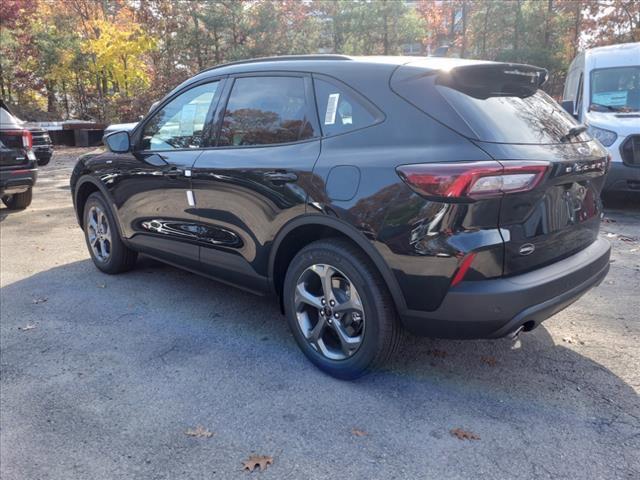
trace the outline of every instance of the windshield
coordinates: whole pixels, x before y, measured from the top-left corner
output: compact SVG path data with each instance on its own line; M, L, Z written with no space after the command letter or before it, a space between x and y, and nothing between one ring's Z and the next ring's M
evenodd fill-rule
M628 66L593 70L591 73L591 88L590 105L589 109L592 111L610 111L627 112L640 110L640 66Z

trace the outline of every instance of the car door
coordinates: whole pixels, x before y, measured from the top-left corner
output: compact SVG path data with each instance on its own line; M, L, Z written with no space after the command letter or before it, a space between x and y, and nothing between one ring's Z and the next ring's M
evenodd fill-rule
M133 136L133 152L119 162L119 177L113 190L115 202L119 205L120 220L132 244L142 252L185 267L196 269L199 265L198 232L198 216L191 210L194 205L191 187L191 170L195 161L205 148L211 145L213 116L220 93L221 79L188 87L169 99L137 128Z
M206 150L196 161L193 171L193 187L196 205L195 211L205 228L201 239L200 258L204 272L253 291L264 291L268 286L267 276L269 249L275 235L288 220L304 213L308 187L312 184L311 175L320 151L320 137L310 75L296 73L263 73L236 76L228 80L225 107L218 110L216 122L219 133L216 148Z

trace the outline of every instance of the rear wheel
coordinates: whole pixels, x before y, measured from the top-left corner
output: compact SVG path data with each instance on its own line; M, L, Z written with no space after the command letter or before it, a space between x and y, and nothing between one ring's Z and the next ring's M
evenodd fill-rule
M14 209L18 210L27 208L32 202L32 188L30 188L24 192L8 195L2 198L3 203L10 209Z
M132 269L136 263L137 253L126 246L120 237L114 218L103 197L99 192L94 192L88 198L84 207L84 228L86 243L95 266L106 273L112 274L121 273Z
M283 290L285 311L289 325L299 346L308 358L319 368L333 376L344 379L354 379L381 365L389 358L399 341L401 333L391 296L380 275L363 252L347 241L339 239L316 241L300 251L292 261L287 272Z

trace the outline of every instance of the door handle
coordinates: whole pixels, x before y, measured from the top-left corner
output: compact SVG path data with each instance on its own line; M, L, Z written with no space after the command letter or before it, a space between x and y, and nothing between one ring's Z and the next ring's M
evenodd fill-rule
M265 179L273 183L282 183L295 182L298 178L297 174L290 172L280 172L274 171L276 172L267 172L263 175Z
M172 167L172 168L163 171L163 175L170 178L176 178L181 174L184 172L180 169L176 167Z

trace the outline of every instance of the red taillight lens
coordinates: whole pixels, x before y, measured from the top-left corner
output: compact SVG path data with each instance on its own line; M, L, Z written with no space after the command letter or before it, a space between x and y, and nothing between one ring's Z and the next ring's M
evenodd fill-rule
M28 150L32 149L33 145L33 140L31 132L27 130L8 130L2 132L3 136L12 137L17 137L22 139L22 146ZM12 147L15 148L19 145L13 143ZM20 142L16 138L14 141Z
M27 130L23 130L22 133L23 146L28 150L32 149L33 145L33 139L32 134L31 132Z
M459 162L405 165L397 168L398 174L413 190L424 196L457 199L471 198L475 199L531 190L539 184L549 167L549 162L515 161L510 161L502 163L495 161L480 161L476 162Z

